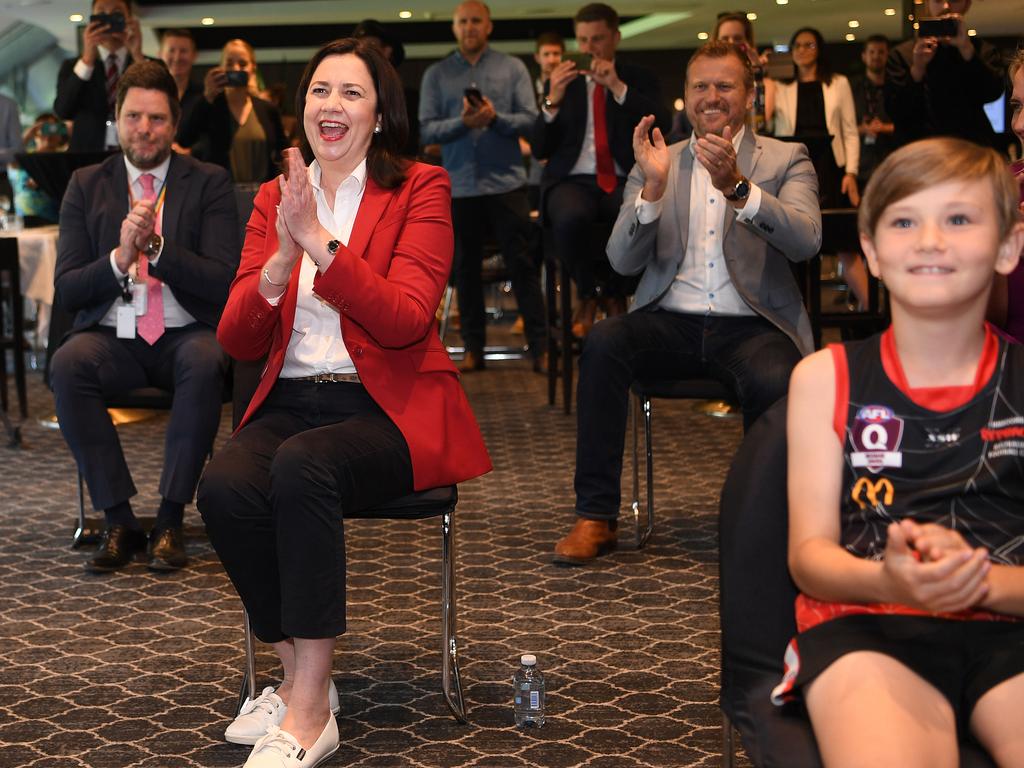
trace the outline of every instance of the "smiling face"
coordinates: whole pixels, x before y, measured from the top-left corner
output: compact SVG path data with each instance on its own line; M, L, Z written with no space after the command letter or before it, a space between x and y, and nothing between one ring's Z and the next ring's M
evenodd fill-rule
M173 118L167 94L160 90L132 87L127 90L117 116L117 127L120 146L131 163L138 168L146 170L159 166L169 155L177 126Z
M894 305L917 314L946 317L972 309L984 309L995 273L1008 274L1016 267L1020 248L1019 235L1000 242L1000 229L992 184L984 180L968 181L950 181L921 190L888 206L879 217L872 240L862 235L861 242L872 274L884 280Z
M377 107L377 95L370 73L362 59L353 53L326 57L316 68L307 91L303 119L303 125L310 148L321 166L333 166L347 177L366 156L372 140L374 129L380 119Z
M456 9L453 16L453 33L458 44L458 48L463 55L477 55L483 51L493 28L487 8L480 3L471 1L460 4Z
M171 75L176 78L188 77L196 58L196 50L194 42L189 37L173 36L168 35L162 40L160 51L160 59L164 61Z
M684 96L686 113L698 137L710 133L721 136L726 125L731 125L734 137L744 123L753 101L753 91L747 89L744 83L745 68L735 54L721 57L700 56L689 63Z

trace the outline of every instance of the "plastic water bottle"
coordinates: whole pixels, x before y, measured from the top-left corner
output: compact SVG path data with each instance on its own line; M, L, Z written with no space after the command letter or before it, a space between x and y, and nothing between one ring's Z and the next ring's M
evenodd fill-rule
M526 654L521 656L521 665L513 677L514 689L514 710L516 727L540 727L544 725L545 719L545 687L544 676L537 667L536 655Z

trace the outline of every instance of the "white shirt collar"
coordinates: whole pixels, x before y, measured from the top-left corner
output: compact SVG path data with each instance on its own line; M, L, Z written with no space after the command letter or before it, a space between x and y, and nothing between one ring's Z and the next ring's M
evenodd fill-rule
M734 149L738 151L746 130L745 125L743 125L733 138L732 142ZM697 137L695 133L690 141L688 148L692 156L695 156L695 146Z
M155 189L159 192L165 182L171 158L169 154L162 163L154 168L146 170L140 169L135 166L124 155L124 161L128 175L129 184L134 185L143 173L151 173L155 178Z
M365 185L367 173L366 159L364 158L348 177L339 185L339 191L345 190L355 193L361 192ZM317 160L315 158L308 168L308 173L310 181L314 188L319 192L323 192L321 184L322 169Z
M119 70L123 72L128 55L127 47L123 46L114 51L106 48L98 44L97 48L99 61L102 62L102 68L106 70L107 60L111 52L117 57Z

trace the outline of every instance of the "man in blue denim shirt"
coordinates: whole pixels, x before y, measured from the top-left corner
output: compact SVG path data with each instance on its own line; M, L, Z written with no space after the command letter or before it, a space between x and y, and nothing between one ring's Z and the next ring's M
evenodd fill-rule
M443 165L451 177L455 234L459 249L455 269L462 333L467 352L461 369L468 371L484 369L485 319L481 274L484 232L492 231L508 268L536 371L542 370L546 331L538 265L531 259L529 211L525 171L518 137L529 134L537 114L532 84L526 67L520 60L489 48L487 40L493 28L488 7L477 0L467 0L455 9L452 28L459 47L451 55L429 67L422 78L419 114L423 144L441 143Z

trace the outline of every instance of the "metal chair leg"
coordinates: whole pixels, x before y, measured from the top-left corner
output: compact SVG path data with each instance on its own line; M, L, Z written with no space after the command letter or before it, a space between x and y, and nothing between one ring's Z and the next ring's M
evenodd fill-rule
M632 498L631 509L636 542L640 542L640 494L639 443L638 439L639 427L639 413L641 400L639 396L634 395L630 400L630 410L632 433Z
M735 762L735 747L733 727L727 714L723 711L722 716L722 768L734 768Z
M83 476L78 472L78 516L76 529L73 535L72 548L76 549L88 544L97 544L102 536L102 527L97 520L87 520L85 509L85 488Z
M251 701L256 698L255 647L255 639L247 612L243 610L244 622L245 652L245 667L237 703L236 712L240 712L247 699Z
M443 296L441 320L439 330L439 336L443 344L450 324L450 316L452 301L452 296L454 289L451 284L447 285Z
M652 402L650 398L641 397L641 407L643 412L646 450L646 499L647 514L646 527L641 531L638 524L636 544L637 549L642 549L646 544L653 530L654 520L653 460L652 431Z
M458 722L466 724L465 706L458 663L457 630L455 593L454 527L454 517L452 512L447 512L442 517L442 680L444 698L449 709Z

